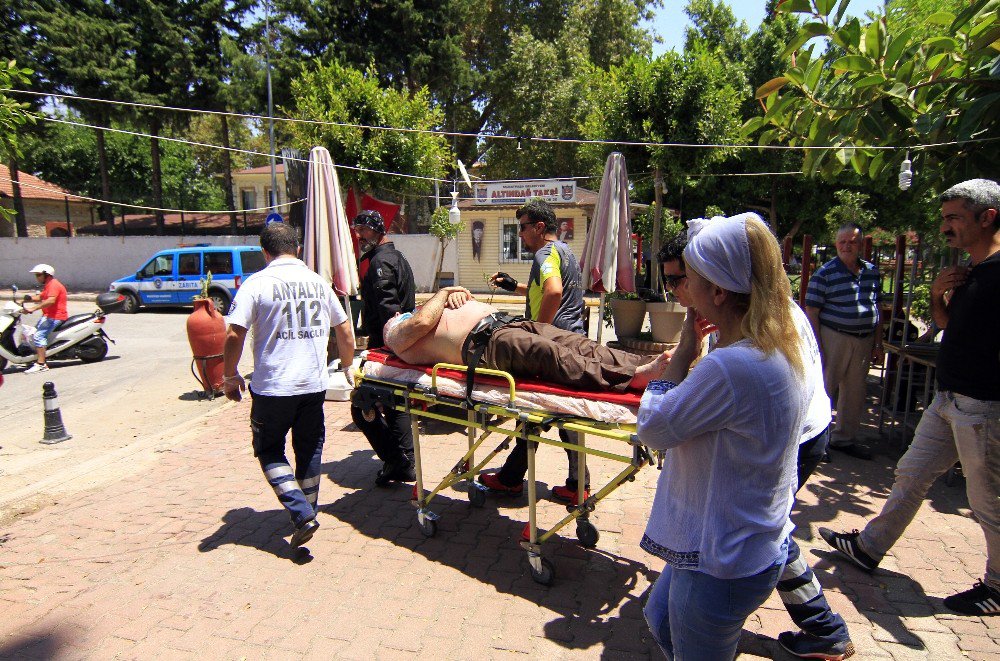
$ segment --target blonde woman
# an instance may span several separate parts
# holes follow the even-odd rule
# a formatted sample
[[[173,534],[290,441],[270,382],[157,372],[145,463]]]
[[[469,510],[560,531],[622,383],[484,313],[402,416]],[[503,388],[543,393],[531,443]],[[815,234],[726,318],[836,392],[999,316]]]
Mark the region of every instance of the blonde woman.
[[[653,635],[669,659],[733,659],[743,623],[774,589],[788,553],[787,539],[793,527],[789,518],[797,483],[796,459],[804,412],[813,392],[805,378],[800,342],[789,304],[790,288],[781,263],[779,246],[765,224],[754,214],[691,223],[685,255],[688,294],[691,304],[682,337],[661,380],[651,382],[641,400],[637,435],[646,446],[667,451],[642,547],[666,563],[648,598],[644,613]],[[690,370],[702,341],[694,320],[700,315],[719,328],[717,348]]]

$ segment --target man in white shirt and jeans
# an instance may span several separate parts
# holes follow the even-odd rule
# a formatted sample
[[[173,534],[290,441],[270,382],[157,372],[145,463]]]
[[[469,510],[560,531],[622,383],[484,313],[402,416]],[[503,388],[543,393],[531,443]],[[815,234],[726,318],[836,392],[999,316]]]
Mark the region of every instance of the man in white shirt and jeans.
[[[316,517],[322,450],[325,438],[324,399],[328,385],[327,348],[331,327],[336,336],[342,365],[350,383],[355,342],[349,316],[344,311],[329,284],[297,258],[298,242],[294,229],[283,223],[270,223],[261,232],[260,241],[267,267],[247,278],[237,292],[227,318],[229,324],[224,347],[224,392],[228,399],[240,401],[246,384],[237,371],[248,329],[253,329],[254,370],[250,381],[252,446],[267,480],[296,527],[289,544],[297,548],[309,540],[319,526]],[[285,455],[285,438],[290,429],[296,462],[294,473]]]

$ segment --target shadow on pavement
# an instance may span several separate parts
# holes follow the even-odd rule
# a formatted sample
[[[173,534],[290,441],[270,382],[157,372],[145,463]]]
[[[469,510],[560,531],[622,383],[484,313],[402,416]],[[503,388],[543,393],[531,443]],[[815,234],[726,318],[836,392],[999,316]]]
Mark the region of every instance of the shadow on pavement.
[[[15,634],[13,641],[0,645],[0,659],[10,659],[14,660],[29,659],[54,659],[65,653],[69,642],[65,636],[57,632],[41,633]]]
[[[320,508],[320,512],[345,522],[366,537],[384,539],[436,563],[451,567],[503,594],[516,596],[559,614],[543,626],[545,637],[568,649],[586,649],[603,644],[606,658],[662,658],[642,616],[642,603],[632,593],[643,576],[652,582],[657,575],[641,563],[598,549],[586,549],[566,538],[551,539],[544,547],[543,555],[555,565],[556,577],[553,586],[545,587],[531,579],[525,552],[517,543],[525,522],[510,518],[501,511],[505,501],[490,497],[483,508],[472,508],[463,496],[453,498],[454,490],[438,495],[432,507],[439,516],[439,533],[433,538],[424,537],[416,524],[414,508],[410,505],[411,485],[380,490],[372,485],[376,464],[369,451],[355,451],[343,460],[324,465],[329,478],[343,488],[355,490]],[[363,466],[366,462],[372,465],[371,476]],[[570,525],[568,535],[575,529]]]
[[[220,547],[229,544],[243,545],[264,551],[282,559],[287,559],[296,564],[306,564],[313,559],[307,547],[294,548],[281,536],[291,534],[293,528],[284,509],[260,512],[248,507],[236,508],[223,515],[223,523],[218,530],[202,540],[197,547],[200,552],[214,551]]]

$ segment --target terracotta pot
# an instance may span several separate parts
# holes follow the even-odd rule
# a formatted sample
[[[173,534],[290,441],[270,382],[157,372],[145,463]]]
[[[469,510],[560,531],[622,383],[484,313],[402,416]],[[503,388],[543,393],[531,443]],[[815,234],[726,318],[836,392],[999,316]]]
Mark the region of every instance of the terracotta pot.
[[[650,318],[651,334],[654,341],[659,342],[673,344],[679,341],[687,309],[676,302],[656,302],[647,304],[647,309]]]
[[[646,302],[641,300],[625,299],[611,299],[612,315],[616,337],[621,338],[637,337],[641,330],[645,318]]]
[[[222,389],[223,377],[223,350],[226,328],[224,318],[216,309],[210,299],[194,300],[194,310],[188,318],[186,325],[188,337],[203,388],[206,392],[211,394]]]

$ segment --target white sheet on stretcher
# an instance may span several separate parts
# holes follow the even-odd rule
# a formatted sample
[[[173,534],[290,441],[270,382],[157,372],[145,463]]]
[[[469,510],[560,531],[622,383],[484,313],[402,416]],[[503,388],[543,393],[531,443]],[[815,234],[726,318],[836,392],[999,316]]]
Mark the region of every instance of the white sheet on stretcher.
[[[637,420],[637,408],[615,403],[539,392],[515,390],[515,405],[519,408],[531,409],[545,413],[560,413],[615,424],[635,424]],[[367,376],[411,384],[418,384],[430,388],[432,379],[430,375],[418,370],[413,370],[387,365],[373,361],[366,361],[363,366],[363,373]],[[473,399],[480,402],[505,406],[509,404],[509,390],[508,386],[478,385],[474,386]],[[439,394],[465,399],[466,394],[466,382],[443,377],[439,374],[436,381]]]

